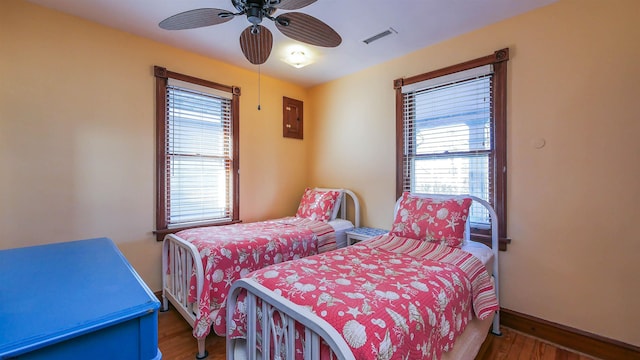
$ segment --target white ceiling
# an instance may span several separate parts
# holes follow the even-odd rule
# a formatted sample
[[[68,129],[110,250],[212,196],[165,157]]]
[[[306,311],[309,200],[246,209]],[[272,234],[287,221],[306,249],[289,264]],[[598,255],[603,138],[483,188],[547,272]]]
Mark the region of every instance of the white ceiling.
[[[304,86],[312,86],[344,76],[490,24],[557,1],[553,0],[320,0],[296,11],[306,13],[319,19],[335,29],[342,36],[342,44],[335,48],[323,48],[301,44],[282,35],[270,20],[265,19],[262,24],[268,27],[274,35],[274,45],[270,58],[260,68],[261,73]],[[228,22],[204,28],[174,31],[163,30],[157,26],[160,21],[179,12],[200,8],[218,8],[236,12],[230,0],[27,0],[34,3],[124,31],[184,49],[255,71],[259,68],[245,60],[239,45],[239,35],[249,24],[246,17],[239,16]],[[316,62],[298,70],[280,60],[294,45],[304,45]],[[398,32],[367,45],[362,41],[390,28]]]

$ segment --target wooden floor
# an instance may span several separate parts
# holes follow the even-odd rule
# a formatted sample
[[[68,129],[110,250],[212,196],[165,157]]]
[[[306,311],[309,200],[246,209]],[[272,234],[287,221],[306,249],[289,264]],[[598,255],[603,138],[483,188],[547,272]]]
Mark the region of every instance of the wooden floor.
[[[503,335],[499,337],[489,335],[475,360],[498,360],[502,359],[533,360],[593,360],[593,358],[571,352],[503,327]],[[163,355],[163,360],[194,360],[197,350],[197,344],[192,335],[192,330],[186,321],[171,307],[169,311],[159,313],[159,347]],[[209,353],[208,360],[225,360],[225,339],[211,334],[207,338],[206,347]]]
[[[489,335],[482,346],[475,360],[496,360],[500,359],[535,360],[595,360],[595,358],[569,351],[538,339],[510,329],[501,326],[502,336]]]

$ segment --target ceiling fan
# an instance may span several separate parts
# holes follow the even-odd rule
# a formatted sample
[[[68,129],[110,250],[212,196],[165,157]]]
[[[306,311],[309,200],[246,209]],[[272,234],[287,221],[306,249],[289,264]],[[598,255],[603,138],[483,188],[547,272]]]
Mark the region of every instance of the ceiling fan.
[[[296,10],[308,6],[318,0],[231,0],[232,5],[237,9],[237,13],[215,8],[204,8],[191,10],[176,14],[158,23],[161,29],[176,30],[191,29],[224,23],[232,19],[236,16],[245,15],[250,24],[240,35],[240,46],[244,55],[250,63],[257,65],[262,64],[269,58],[273,43],[273,37],[269,29],[260,24],[265,18],[274,22],[277,29],[287,37],[312,45],[324,47],[337,47],[342,41],[340,35],[328,25],[313,16],[298,12],[289,12],[273,17],[274,13],[278,10]]]

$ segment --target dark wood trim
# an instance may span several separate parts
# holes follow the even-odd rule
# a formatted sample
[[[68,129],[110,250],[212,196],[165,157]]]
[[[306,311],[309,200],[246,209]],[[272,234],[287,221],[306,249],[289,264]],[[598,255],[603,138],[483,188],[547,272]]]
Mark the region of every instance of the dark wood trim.
[[[162,290],[158,291],[153,292],[157,299],[162,303]],[[162,309],[162,304],[161,307]]]
[[[233,176],[233,210],[232,219],[235,223],[239,221],[240,191],[240,173],[239,169],[240,153],[240,135],[239,137],[240,129],[239,123],[240,105],[240,88],[234,86],[232,92],[232,130],[233,162],[232,166]]]
[[[162,78],[166,79],[170,78],[187,82],[207,87],[234,94],[240,95],[240,88],[234,86],[230,86],[221,84],[203,79],[167,70],[168,69],[158,66],[154,66],[154,75],[158,78]]]
[[[403,160],[404,135],[403,134],[403,118],[404,114],[403,110],[404,102],[404,98],[401,89],[402,81],[401,79],[394,82],[394,86],[396,94],[396,166],[396,200],[402,196],[404,175]]]
[[[154,66],[154,75],[156,79],[156,177],[157,181],[156,188],[156,228],[153,232],[156,236],[156,241],[162,241],[165,235],[185,229],[204,226],[223,225],[240,222],[239,217],[239,210],[240,198],[239,191],[240,187],[239,172],[239,134],[240,130],[239,119],[241,89],[236,86],[229,86],[183,74],[170,71],[163,67]],[[166,147],[166,106],[167,84],[169,78],[175,79],[231,93],[231,108],[232,120],[231,118],[233,157],[232,169],[233,177],[233,199],[233,213],[230,221],[194,226],[174,228],[168,228],[166,205],[166,175],[165,171],[166,157],[165,151]]]
[[[495,64],[509,60],[509,49],[505,48],[495,51],[493,54],[450,66],[414,76],[394,80],[394,88],[419,82],[446,75],[453,73],[470,69],[490,64]]]
[[[607,360],[631,359],[640,359],[640,347],[635,346],[615,340],[545,320],[511,310],[502,308],[500,312],[501,325],[550,342],[588,355]]]
[[[166,199],[164,186],[160,185],[166,183],[166,176],[164,164],[166,160],[165,156],[166,142],[165,133],[166,135],[166,123],[165,119],[166,115],[166,91],[168,79],[167,78],[167,69],[156,66],[154,68],[154,74],[156,78],[156,169],[156,229],[167,229]]]
[[[507,206],[506,202],[507,196],[507,128],[507,115],[506,111],[507,107],[507,61],[500,61],[493,63],[494,71],[493,79],[494,83],[493,88],[495,92],[493,98],[494,126],[495,144],[494,159],[495,163],[494,170],[495,172],[493,178],[496,183],[493,189],[493,193],[496,213],[500,221],[498,225],[499,238],[507,238]],[[508,60],[508,49],[506,49],[506,56]]]
[[[506,127],[507,121],[507,62],[509,58],[509,49],[505,48],[496,51],[492,54],[468,61],[414,76],[394,80],[393,84],[396,94],[396,199],[402,195],[405,175],[403,164],[404,145],[403,122],[404,97],[402,93],[402,86],[412,84],[450,74],[491,64],[493,65],[493,88],[495,92],[493,98],[493,123],[494,144],[493,157],[489,160],[495,163],[493,177],[494,187],[490,189],[493,205],[499,220],[498,229],[500,241],[500,250],[507,251],[507,246],[511,241],[507,235],[507,156],[507,131]],[[485,232],[477,233],[473,232],[472,236],[476,237],[490,246],[490,241],[486,242],[483,239]]]
[[[488,247],[492,247],[492,240],[491,235],[489,230],[487,233],[474,233],[472,230],[471,240],[482,243],[488,246]],[[499,251],[506,251],[508,246],[511,242],[511,238],[505,238],[499,237],[498,242],[499,240]]]

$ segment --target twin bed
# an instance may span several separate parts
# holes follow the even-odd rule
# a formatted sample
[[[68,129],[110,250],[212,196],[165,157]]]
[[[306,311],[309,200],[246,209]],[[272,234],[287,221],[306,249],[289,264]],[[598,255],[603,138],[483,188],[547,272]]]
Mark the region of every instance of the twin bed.
[[[346,245],[346,231],[359,226],[359,200],[352,191],[345,189],[308,189],[304,192],[295,216],[252,223],[208,227],[185,230],[166,236],[163,243],[162,273],[163,283],[162,297],[163,309],[167,310],[170,302],[191,326],[198,343],[197,359],[206,358],[205,340],[212,327],[218,335],[224,336],[226,332],[225,315],[226,297],[233,282],[253,271],[269,265],[333,250]]]
[[[490,330],[499,335],[497,222],[495,213],[489,204],[480,199],[469,196],[415,195],[406,193],[396,203],[393,226],[390,232],[345,248],[314,254],[303,254],[290,261],[275,262],[228,281],[228,296],[213,321],[214,330],[227,338],[227,359],[360,359],[364,358],[391,359],[421,358],[428,359],[473,359]],[[492,249],[469,240],[468,210],[473,200],[487,208],[491,218],[492,234]],[[184,270],[190,289],[202,289],[202,285],[193,285],[191,268],[197,268],[203,261],[187,260]],[[167,255],[181,250],[170,239]],[[203,313],[201,305],[194,313]],[[194,336],[198,326],[196,314]],[[204,300],[201,293],[195,298]]]

